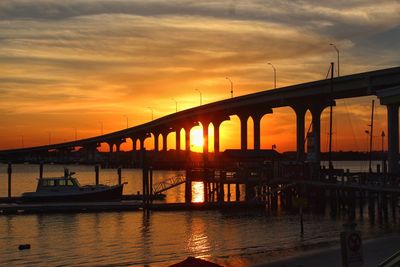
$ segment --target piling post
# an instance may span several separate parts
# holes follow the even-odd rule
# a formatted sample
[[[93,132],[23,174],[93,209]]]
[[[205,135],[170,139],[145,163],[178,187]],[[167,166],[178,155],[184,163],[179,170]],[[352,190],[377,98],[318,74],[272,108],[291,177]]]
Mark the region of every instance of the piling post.
[[[398,197],[394,192],[391,197],[391,203],[392,213],[392,217],[395,221],[396,217],[396,209],[398,201]]]
[[[240,200],[240,187],[238,181],[235,185],[236,195],[236,201],[239,202]]]
[[[208,202],[208,191],[209,193],[208,184],[207,182],[204,178],[203,183],[203,191],[204,197],[203,195],[204,201],[204,203]]]
[[[150,174],[149,179],[150,177],[149,184],[149,193],[148,191],[149,199],[149,200],[150,205],[153,201],[153,168],[151,167],[149,168]]]
[[[337,214],[337,191],[334,189],[333,188],[330,192],[330,210],[331,216],[335,217]]]
[[[8,198],[11,198],[11,182],[12,170],[12,166],[11,162],[9,163],[8,164],[8,169],[7,167],[8,177]]]
[[[192,188],[191,177],[191,173],[189,169],[186,169],[186,173],[185,190],[185,202],[187,203],[191,203],[192,199]]]
[[[99,183],[99,166],[97,163],[95,166],[95,184],[98,185]]]
[[[231,185],[229,182],[227,185],[227,199],[229,203],[231,200],[231,188],[230,190]]]
[[[218,202],[222,203],[223,201],[224,203],[224,183],[226,179],[226,172],[221,172],[220,178],[220,182],[218,196]]]
[[[122,183],[122,169],[120,165],[117,170],[118,178],[118,184],[121,185]]]
[[[371,191],[369,191],[368,194],[368,207],[369,217],[372,219],[376,218],[375,217],[375,204],[374,193]]]
[[[142,197],[144,208],[146,208],[147,198],[147,194],[146,196],[147,191],[148,181],[148,170],[146,157],[145,150],[146,149],[142,149],[142,170]]]
[[[360,217],[363,217],[363,213],[364,199],[364,192],[365,191],[361,190],[359,192],[359,207]]]
[[[39,169],[39,179],[42,179],[43,177],[43,162],[40,162]]]

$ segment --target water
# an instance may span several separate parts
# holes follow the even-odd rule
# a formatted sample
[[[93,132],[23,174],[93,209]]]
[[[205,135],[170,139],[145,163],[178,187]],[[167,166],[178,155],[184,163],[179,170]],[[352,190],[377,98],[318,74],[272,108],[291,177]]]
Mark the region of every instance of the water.
[[[0,266],[34,265],[45,266],[165,266],[182,260],[189,256],[201,257],[228,266],[246,266],[277,258],[290,256],[307,249],[337,242],[345,218],[333,219],[326,215],[305,214],[305,234],[302,238],[299,233],[299,215],[283,213],[269,214],[263,211],[233,212],[211,211],[179,211],[146,213],[136,211],[130,212],[24,215],[0,215]],[[15,196],[26,190],[34,190],[38,167],[29,165],[18,165],[14,167],[13,182]],[[399,231],[398,226],[392,218],[382,223],[372,223],[366,218],[356,220],[365,239]],[[140,170],[124,170],[124,180],[129,183],[124,193],[134,193],[141,189]],[[70,166],[71,170],[76,171],[82,183],[93,183],[94,179],[93,167],[79,166]],[[175,188],[173,192],[168,192],[167,201],[173,202],[183,200],[183,188]],[[110,183],[117,182],[116,170],[102,170],[101,181],[108,179]],[[45,176],[62,175],[62,166],[51,165],[45,167]],[[5,170],[6,166],[0,164],[0,194],[6,196]],[[176,173],[168,171],[155,172],[155,182]],[[31,243],[31,250],[18,251],[18,244]]]

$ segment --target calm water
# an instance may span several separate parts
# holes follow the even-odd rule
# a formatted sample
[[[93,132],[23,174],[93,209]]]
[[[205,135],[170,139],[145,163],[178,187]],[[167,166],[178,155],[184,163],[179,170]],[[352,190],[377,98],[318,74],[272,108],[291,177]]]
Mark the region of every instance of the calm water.
[[[27,215],[0,215],[0,266],[35,265],[44,266],[166,266],[184,259],[188,256],[197,256],[217,262],[227,266],[247,266],[277,258],[293,255],[299,251],[324,244],[337,242],[344,218],[333,220],[325,215],[317,215],[305,214],[305,234],[302,238],[299,233],[298,215],[281,213],[269,214],[263,211],[234,213],[230,212],[206,211],[153,212],[149,214],[137,211],[128,212]],[[29,165],[17,165],[14,169],[13,178],[14,196],[24,191],[34,190],[38,167]],[[357,222],[365,239],[399,231],[398,225],[392,218],[382,223],[371,223],[366,216],[363,221],[359,218]],[[141,170],[125,170],[123,175],[128,184],[124,193],[131,193],[141,190]],[[79,166],[70,166],[71,171],[76,171],[81,183],[93,183],[94,179],[93,167]],[[115,183],[117,179],[116,170],[101,170],[101,181]],[[0,196],[6,196],[6,167],[0,164]],[[181,201],[183,197],[183,188],[176,188],[166,196],[168,201]],[[62,175],[62,166],[51,165],[45,167],[45,176]],[[154,173],[155,181],[169,177],[177,172],[162,171]],[[18,244],[31,243],[31,250],[18,251]]]

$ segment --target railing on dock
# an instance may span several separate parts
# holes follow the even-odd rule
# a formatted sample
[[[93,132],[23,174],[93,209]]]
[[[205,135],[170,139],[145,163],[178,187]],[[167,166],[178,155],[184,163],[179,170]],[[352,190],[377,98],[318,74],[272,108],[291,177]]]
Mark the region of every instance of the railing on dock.
[[[180,174],[178,175],[163,181],[154,185],[153,186],[153,194],[156,195],[163,193],[163,192],[182,184],[185,183],[186,179],[186,176],[182,174]]]

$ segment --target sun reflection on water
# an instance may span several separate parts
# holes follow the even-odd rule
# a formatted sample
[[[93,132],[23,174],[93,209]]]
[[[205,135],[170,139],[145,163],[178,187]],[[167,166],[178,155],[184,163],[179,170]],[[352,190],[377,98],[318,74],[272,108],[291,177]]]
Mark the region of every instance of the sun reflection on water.
[[[204,186],[203,182],[192,182],[192,202],[195,203],[200,203],[204,202]]]
[[[210,253],[210,245],[209,238],[207,234],[205,222],[199,219],[195,219],[192,221],[191,228],[191,233],[188,242],[188,251],[190,251],[192,256],[203,258],[208,258],[211,256]]]

